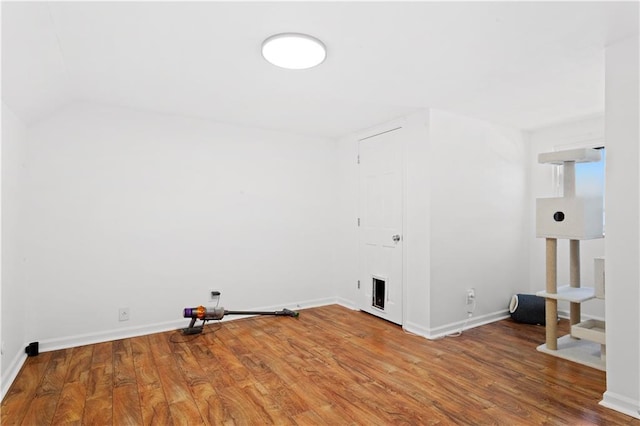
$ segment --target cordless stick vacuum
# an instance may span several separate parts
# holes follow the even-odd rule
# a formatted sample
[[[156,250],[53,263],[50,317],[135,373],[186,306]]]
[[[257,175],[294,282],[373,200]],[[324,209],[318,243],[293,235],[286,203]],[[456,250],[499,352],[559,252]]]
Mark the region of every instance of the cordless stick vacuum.
[[[182,334],[189,335],[202,333],[206,321],[211,320],[220,320],[226,315],[265,315],[278,316],[299,317],[299,313],[288,309],[284,309],[280,311],[234,311],[226,310],[222,307],[209,307],[200,306],[193,308],[184,308],[183,314],[184,318],[191,318],[191,322],[187,328],[182,329]],[[194,325],[198,319],[202,320],[202,324],[198,326]]]

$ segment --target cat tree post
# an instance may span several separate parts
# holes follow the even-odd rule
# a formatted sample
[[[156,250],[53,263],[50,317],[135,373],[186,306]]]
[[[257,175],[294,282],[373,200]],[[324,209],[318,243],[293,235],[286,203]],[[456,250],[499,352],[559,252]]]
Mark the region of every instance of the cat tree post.
[[[546,292],[554,294],[557,293],[557,239],[553,238],[546,238]],[[548,349],[553,350],[557,350],[557,299],[546,298],[545,302],[546,324],[546,344]]]
[[[569,261],[570,265],[570,282],[569,284],[571,288],[580,288],[580,251],[579,240],[570,238],[569,243],[570,257]],[[563,198],[576,198],[575,161],[563,161]],[[581,319],[581,312],[580,303],[570,302],[570,324],[573,325],[580,323]]]
[[[570,287],[575,288],[581,288],[580,269],[580,241],[572,239],[569,241],[570,245]],[[570,305],[570,323],[572,326],[581,322],[581,303],[571,302]]]

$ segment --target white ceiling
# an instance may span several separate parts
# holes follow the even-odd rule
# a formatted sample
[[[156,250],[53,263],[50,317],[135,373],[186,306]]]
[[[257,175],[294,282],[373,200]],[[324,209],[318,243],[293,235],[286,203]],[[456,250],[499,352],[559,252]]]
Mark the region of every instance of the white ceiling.
[[[336,137],[429,107],[448,110],[518,128],[528,129],[604,111],[604,46],[638,32],[638,2],[407,2],[256,2],[32,2],[2,3],[2,100],[28,124],[34,123],[73,101],[86,101],[173,114],[210,118],[224,122],[331,137]],[[300,71],[282,70],[264,61],[260,53],[262,40],[280,32],[304,32],[319,38],[328,46],[328,59],[318,68]]]

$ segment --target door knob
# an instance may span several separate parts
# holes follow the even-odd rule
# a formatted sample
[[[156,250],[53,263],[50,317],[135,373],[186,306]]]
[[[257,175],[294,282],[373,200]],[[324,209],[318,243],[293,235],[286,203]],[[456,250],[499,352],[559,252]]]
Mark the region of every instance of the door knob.
[[[396,234],[392,236],[392,240],[397,243],[398,242],[401,240],[401,236],[398,234]]]

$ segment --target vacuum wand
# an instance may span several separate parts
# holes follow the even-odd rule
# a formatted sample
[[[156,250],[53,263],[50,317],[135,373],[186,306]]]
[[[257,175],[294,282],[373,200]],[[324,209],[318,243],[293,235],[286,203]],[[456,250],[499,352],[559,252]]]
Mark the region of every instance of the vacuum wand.
[[[299,313],[288,309],[283,309],[280,311],[236,311],[226,310],[222,307],[209,307],[200,306],[192,308],[184,308],[183,313],[183,318],[191,318],[191,321],[188,327],[181,330],[185,334],[197,334],[202,332],[206,321],[211,320],[220,320],[226,315],[265,315],[278,316],[299,317]],[[200,326],[195,326],[195,324],[198,319],[203,321]]]

